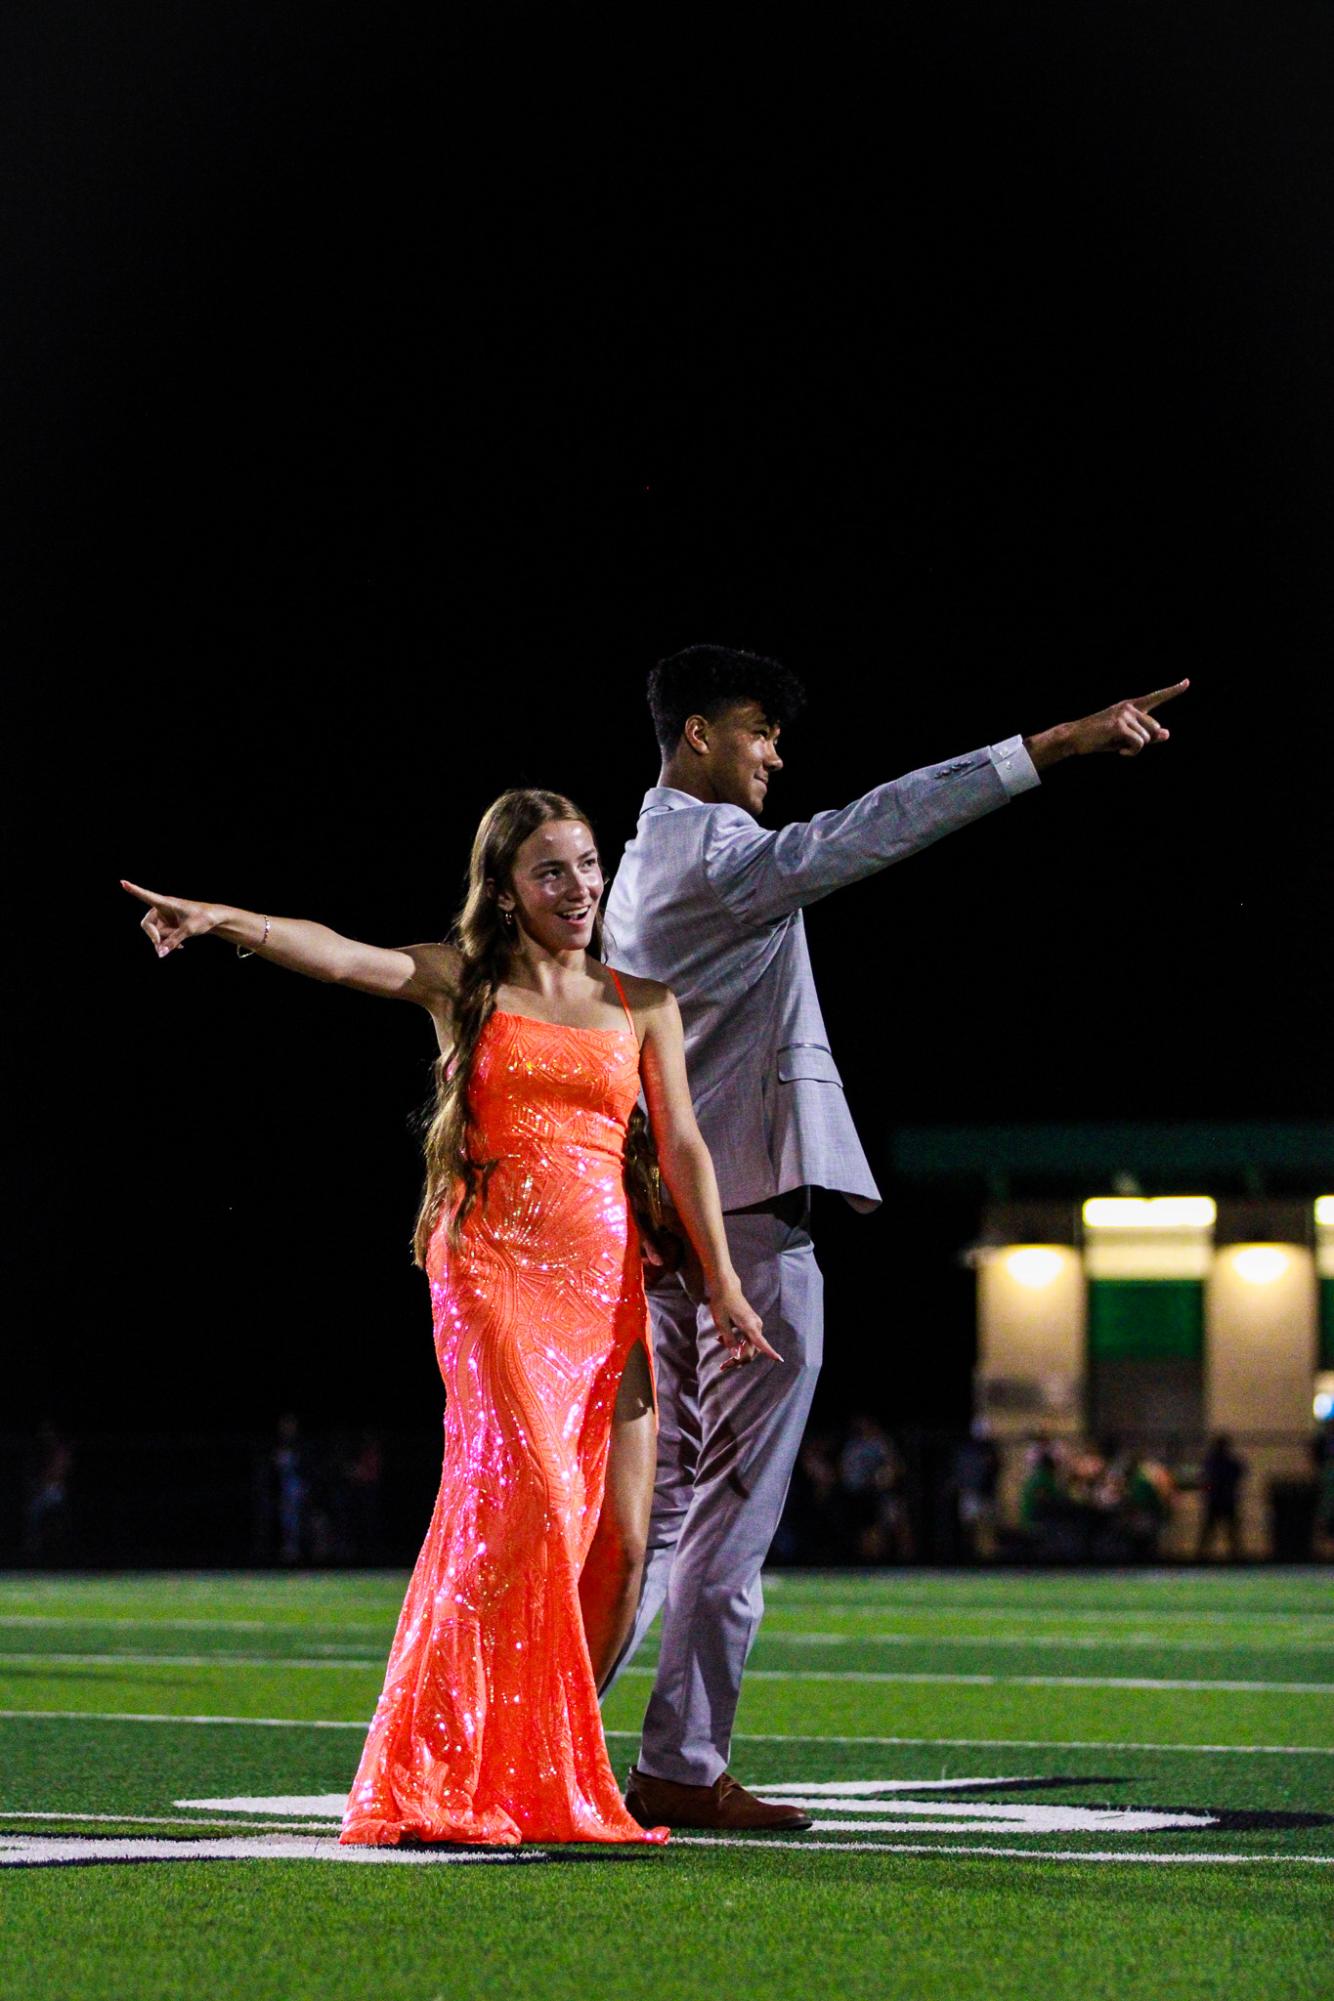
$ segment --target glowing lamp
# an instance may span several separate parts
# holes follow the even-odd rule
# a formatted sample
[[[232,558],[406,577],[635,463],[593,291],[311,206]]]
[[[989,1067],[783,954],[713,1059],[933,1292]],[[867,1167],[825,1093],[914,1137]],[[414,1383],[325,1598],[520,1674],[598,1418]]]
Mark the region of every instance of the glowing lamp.
[[[1325,1227],[1334,1227],[1334,1195],[1324,1195],[1316,1199],[1315,1208],[1315,1220],[1317,1225]]]
[[[1239,1276],[1250,1284],[1267,1285],[1279,1279],[1288,1268],[1290,1260],[1287,1252],[1277,1245],[1255,1244],[1239,1248],[1234,1252],[1232,1261]]]
[[[1005,1257],[1005,1268],[1018,1284],[1032,1290],[1041,1290],[1053,1283],[1062,1272],[1064,1261],[1059,1251],[1044,1246],[1024,1246],[1011,1249]]]
[[[1084,1203],[1082,1213],[1085,1227],[1096,1230],[1175,1231],[1211,1228],[1216,1220],[1216,1203],[1206,1196],[1150,1197],[1092,1197]]]

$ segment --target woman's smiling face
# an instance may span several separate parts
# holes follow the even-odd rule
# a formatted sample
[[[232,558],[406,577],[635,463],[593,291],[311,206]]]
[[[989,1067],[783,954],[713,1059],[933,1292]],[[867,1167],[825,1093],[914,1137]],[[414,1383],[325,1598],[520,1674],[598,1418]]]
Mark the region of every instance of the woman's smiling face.
[[[497,900],[502,909],[513,909],[520,928],[549,952],[587,950],[592,940],[593,924],[605,884],[594,837],[585,823],[572,820],[551,820],[534,830],[517,850],[509,889],[498,891]]]

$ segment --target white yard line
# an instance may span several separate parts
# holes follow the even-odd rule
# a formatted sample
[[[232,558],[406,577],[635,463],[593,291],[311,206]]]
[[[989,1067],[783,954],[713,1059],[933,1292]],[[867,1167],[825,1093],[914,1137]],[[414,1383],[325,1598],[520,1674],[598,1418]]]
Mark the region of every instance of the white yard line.
[[[765,1782],[763,1790],[768,1794],[816,1799],[828,1803],[850,1800],[863,1801],[892,1794],[953,1793],[982,1786],[1001,1788],[1026,1785],[1029,1775],[973,1775],[969,1774],[935,1779],[903,1779]]]
[[[1264,1755],[1281,1757],[1334,1756],[1334,1745],[1294,1745],[1161,1742],[1137,1740],[1070,1740],[954,1737],[832,1733],[764,1733],[740,1731],[734,1734],[737,1743],[821,1744],[828,1743],[916,1748],[1075,1750],[1214,1755]],[[42,1720],[170,1725],[366,1731],[370,1720],[318,1719],[165,1713],[0,1708],[0,1720]],[[604,1733],[609,1740],[638,1742],[639,1730],[608,1730]]]
[[[79,1653],[37,1651],[0,1653],[0,1673],[5,1666],[42,1664],[86,1666],[107,1665],[157,1666],[181,1668],[232,1667],[251,1667],[287,1670],[374,1669],[383,1670],[387,1656],[387,1646],[384,1651],[368,1654],[312,1658],[277,1655],[254,1655],[222,1651],[206,1654],[167,1654],[150,1651],[110,1651]]]
[[[44,1709],[0,1709],[0,1719],[26,1719],[123,1722],[161,1725],[224,1726],[294,1729],[355,1730],[365,1734],[370,1720],[300,1719],[227,1715],[114,1712]]]
[[[737,1742],[817,1743],[866,1744],[895,1747],[1121,1751],[1153,1753],[1224,1754],[1291,1756],[1334,1756],[1334,1746],[1293,1746],[1132,1741],[1122,1740],[1073,1740],[949,1737],[931,1737],[822,1733],[815,1737],[802,1733],[764,1733],[736,1732]],[[623,1737],[638,1741],[639,1733],[606,1731],[606,1737]]]
[[[767,1623],[763,1631],[764,1644],[839,1646],[885,1645],[890,1646],[927,1646],[943,1650],[949,1647],[1096,1650],[1111,1652],[1126,1648],[1149,1648],[1172,1652],[1277,1652],[1310,1651],[1334,1653],[1334,1635],[1324,1639],[1178,1639],[1142,1632],[1106,1635],[1012,1634],[948,1634],[893,1632],[838,1633],[824,1632],[784,1632]]]
[[[342,1846],[332,1834],[273,1833],[196,1841],[136,1837],[0,1836],[0,1868],[162,1861],[301,1859],[372,1865],[448,1866],[468,1863],[547,1862],[552,1851],[541,1844],[511,1848],[415,1848]],[[783,1852],[794,1850],[842,1856],[852,1852],[868,1855],[970,1856],[1081,1864],[1136,1864],[1144,1866],[1334,1866],[1334,1855],[1177,1851],[1059,1850],[974,1843],[819,1840],[785,1839],[775,1845]],[[754,1837],[676,1833],[667,1848],[703,1846],[748,1849],[753,1856],[767,1851]]]
[[[839,1855],[854,1852],[873,1854],[956,1855],[974,1855],[1048,1862],[1160,1865],[1293,1865],[1334,1866],[1334,1855],[1245,1854],[1241,1853],[1116,1851],[1077,1850],[1062,1851],[977,1844],[821,1841],[784,1839],[773,1845],[785,1852],[795,1849],[822,1851]],[[756,1837],[702,1835],[674,1833],[671,1845],[745,1847],[756,1853]]]
[[[792,1645],[845,1646],[868,1645],[901,1646],[1109,1649],[1132,1647],[1184,1651],[1218,1651],[1220,1647],[1243,1651],[1334,1651],[1334,1631],[1326,1637],[1244,1635],[1223,1642],[1216,1638],[1175,1638],[1160,1632],[1146,1631],[1057,1634],[1026,1631],[1002,1633],[942,1633],[931,1628],[920,1631],[785,1631],[771,1618],[764,1630],[765,1640]],[[143,1632],[163,1631],[272,1633],[289,1639],[305,1637],[301,1629],[290,1622],[236,1619],[11,1614],[0,1616],[0,1629],[40,1630],[51,1627],[125,1630]],[[392,1637],[393,1622],[332,1619],[307,1622],[316,1629],[383,1634],[386,1651]],[[167,1656],[107,1652],[85,1657],[100,1660],[171,1659]],[[859,1608],[817,1605],[809,1609],[826,1616],[855,1615]],[[204,1660],[263,1661],[270,1657],[219,1653],[197,1657]],[[1305,1621],[1292,1614],[1293,1623],[1305,1628],[1324,1621],[1327,1615],[1313,1613]],[[321,1654],[334,1652],[346,1642],[312,1642]],[[1035,1614],[1056,1621],[1080,1618],[1080,1613]],[[1182,1623],[1208,1623],[1208,1618],[1181,1614]],[[348,1664],[362,1664],[372,1656],[348,1654]],[[1255,1624],[1254,1620],[1218,1620],[1217,1624]],[[71,1661],[81,1657],[49,1655]],[[184,1656],[177,1664],[190,1664]]]
[[[120,1613],[113,1619],[106,1613],[88,1613],[85,1618],[75,1613],[0,1613],[0,1627],[47,1627],[51,1625],[109,1625],[113,1627],[133,1627],[139,1631],[161,1628],[172,1633],[291,1633],[291,1625],[274,1625],[265,1619],[160,1619],[156,1613],[149,1613],[140,1619],[131,1619]],[[315,1625],[343,1625],[339,1618],[311,1622]]]
[[[7,1811],[0,1808],[0,1830],[16,1821],[59,1822],[193,1827],[198,1828],[216,1827],[255,1832],[273,1832],[275,1827],[275,1819],[247,1821],[233,1816],[146,1815],[130,1813],[82,1813],[66,1811]],[[330,1816],[312,1817],[278,1816],[278,1822],[283,1832],[299,1831],[328,1832]],[[0,1831],[0,1844],[6,1838]]]
[[[303,1639],[310,1630],[383,1634],[387,1645],[394,1632],[395,1616],[392,1612],[381,1618],[355,1618],[332,1615],[322,1618],[272,1619],[177,1617],[88,1614],[15,1613],[0,1615],[0,1628],[35,1629],[54,1627],[129,1629],[139,1631],[208,1631],[279,1634],[287,1638]]]
[[[0,1868],[126,1862],[190,1862],[200,1860],[267,1860],[302,1859],[354,1864],[428,1866],[511,1863],[546,1863],[550,1858],[541,1848],[464,1848],[450,1849],[342,1846],[333,1835],[266,1835],[192,1842],[168,1839],[95,1837],[87,1839],[33,1836],[0,1837]]]
[[[1232,1679],[988,1674],[932,1671],[893,1671],[806,1669],[750,1669],[749,1681],[950,1686],[1118,1689],[1122,1690],[1334,1696],[1334,1681],[1312,1682]],[[383,1670],[384,1658],[381,1654],[339,1658],[316,1658],[233,1654],[173,1655],[145,1652],[63,1653],[38,1651],[0,1653],[0,1671],[7,1665],[114,1666],[190,1668],[242,1667],[278,1670]],[[621,1670],[626,1677],[651,1677],[657,1672],[653,1664],[636,1665]]]
[[[1334,1695],[1334,1682],[1298,1682],[1227,1679],[1021,1675],[912,1671],[748,1669],[746,1681],[958,1686],[1117,1689],[1151,1691]],[[621,1670],[625,1676],[653,1676],[657,1671],[654,1667],[633,1665]]]
[[[1268,1612],[1261,1610],[1212,1611],[1165,1607],[1032,1607],[1018,1604],[994,1606],[935,1604],[920,1599],[876,1600],[872,1594],[862,1601],[828,1602],[816,1597],[806,1600],[784,1593],[773,1609],[775,1613],[792,1614],[807,1612],[826,1617],[866,1618],[908,1616],[925,1620],[1012,1621],[1021,1627],[1039,1622],[1112,1624],[1119,1621],[1135,1625],[1150,1623],[1206,1626],[1292,1624],[1304,1630],[1317,1625],[1334,1623],[1334,1612],[1324,1610]]]
[[[785,1588],[772,1607],[774,1615],[808,1612],[825,1617],[876,1618],[901,1616],[928,1621],[1009,1621],[1023,1628],[1039,1623],[1152,1626],[1175,1625],[1260,1627],[1290,1625],[1304,1631],[1320,1626],[1334,1626],[1334,1610],[1196,1609],[1166,1606],[1048,1606],[999,1602],[995,1604],[932,1602],[926,1597],[886,1598],[871,1590],[859,1601],[835,1601]],[[401,1602],[401,1594],[379,1615],[355,1614],[335,1606],[288,1616],[248,1617],[108,1613],[26,1612],[0,1613],[0,1627],[53,1625],[162,1628],[174,1630],[235,1630],[298,1634],[305,1628],[384,1632],[390,1637]],[[67,1597],[69,1588],[62,1583],[52,1588],[52,1597]],[[772,1573],[765,1578],[766,1592],[773,1593],[777,1580]],[[943,1637],[932,1628],[928,1637]],[[20,1596],[32,1597],[30,1586]],[[1319,1589],[1324,1579],[1313,1579]]]

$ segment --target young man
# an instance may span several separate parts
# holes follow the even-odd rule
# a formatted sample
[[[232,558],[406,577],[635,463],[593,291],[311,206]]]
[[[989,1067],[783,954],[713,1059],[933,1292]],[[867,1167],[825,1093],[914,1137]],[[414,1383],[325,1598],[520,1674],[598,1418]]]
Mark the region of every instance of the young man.
[[[1026,739],[1016,737],[882,785],[847,807],[771,833],[757,825],[779,757],[779,732],[804,700],[798,679],[777,662],[715,646],[694,646],[659,663],[649,677],[649,702],[663,761],[658,785],[649,791],[606,904],[607,957],[620,968],[670,985],[681,1007],[695,1111],[716,1168],[734,1267],[782,1361],[726,1369],[706,1311],[682,1276],[665,1277],[651,1292],[660,1417],[658,1464],[643,1593],[626,1660],[663,1606],[661,1654],[626,1806],[644,1824],[733,1829],[801,1828],[810,1821],[799,1809],[755,1799],[726,1770],[743,1668],[762,1616],[761,1567],[778,1522],[815,1387],[822,1349],[822,1283],[807,1226],[812,1186],[836,1189],[864,1210],[880,1198],[848,1110],[816,996],[801,909],[841,886],[885,868],[1037,785],[1042,768],[1064,757],[1108,750],[1131,756],[1169,735],[1151,713],[1187,682]]]

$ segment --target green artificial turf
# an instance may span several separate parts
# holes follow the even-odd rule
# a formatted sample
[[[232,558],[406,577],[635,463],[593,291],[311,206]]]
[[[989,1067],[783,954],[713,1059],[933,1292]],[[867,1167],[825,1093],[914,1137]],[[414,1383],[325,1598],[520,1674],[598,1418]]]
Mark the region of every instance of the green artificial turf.
[[[1263,1995],[1277,2001],[1328,1994],[1329,1884],[1202,1873],[1189,1884],[1148,1867],[1117,1871],[1059,1864],[1023,1869],[997,1862],[903,1858],[855,1868],[813,1855],[751,1850],[738,1854],[678,1854],[526,1869],[377,1870],[289,1863],[15,1873],[5,1885],[5,1992],[114,2000],[238,1994],[256,2001],[485,1997],[517,1992],[581,2001],[616,1990],[647,1997],[839,1994],[947,2001],[970,1995],[1027,2001],[1038,1995],[1201,1997]]]
[[[1213,1572],[1076,1575],[882,1573],[776,1577],[743,1701],[732,1766],[749,1784],[860,1786],[861,1800],[824,1795],[811,1833],[714,1847],[678,1838],[666,1851],[551,1849],[533,1866],[258,1859],[0,1868],[0,1994],[45,1997],[460,1997],[510,1991],[584,1998],[623,1989],[634,1997],[855,1995],[1041,1998],[1227,1995],[1233,2001],[1324,1995],[1334,1954],[1334,1600],[1328,1572]],[[0,1859],[32,1857],[23,1841],[171,1840],[182,1859],[201,1838],[330,1834],[332,1820],[180,1803],[339,1794],[350,1780],[405,1580],[376,1576],[0,1579],[0,1710],[0,1773]],[[606,1710],[614,1762],[628,1764],[649,1679],[641,1672],[620,1682]],[[1044,1809],[1111,1813],[1106,1825],[1046,1830]],[[1195,1816],[1189,1825],[1146,1829],[1118,1824],[1127,1812]]]

